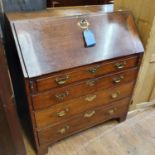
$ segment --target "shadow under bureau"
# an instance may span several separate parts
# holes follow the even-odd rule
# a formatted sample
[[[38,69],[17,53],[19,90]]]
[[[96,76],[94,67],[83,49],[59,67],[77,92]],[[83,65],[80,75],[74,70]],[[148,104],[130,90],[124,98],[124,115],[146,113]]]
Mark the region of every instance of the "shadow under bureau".
[[[121,121],[125,120],[132,95],[141,61],[142,55],[144,50],[140,40],[131,13],[124,11],[119,12],[103,13],[97,13],[77,16],[63,17],[51,17],[50,15],[45,17],[35,17],[37,18],[10,21],[10,27],[15,44],[16,50],[22,71],[22,77],[24,85],[24,90],[19,90],[24,92],[27,99],[27,104],[29,108],[29,114],[27,113],[31,118],[31,122],[33,129],[33,133],[35,138],[35,142],[38,154],[42,154],[47,150],[48,146],[68,136],[104,122],[108,120],[115,119]],[[87,48],[85,46],[82,34],[82,30],[78,23],[84,20],[90,23],[89,29],[91,29],[95,36],[97,44],[93,47]]]

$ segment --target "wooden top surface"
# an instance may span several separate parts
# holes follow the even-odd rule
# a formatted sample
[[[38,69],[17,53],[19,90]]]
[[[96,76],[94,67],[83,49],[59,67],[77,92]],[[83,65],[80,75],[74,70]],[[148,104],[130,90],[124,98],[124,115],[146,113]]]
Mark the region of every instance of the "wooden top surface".
[[[12,23],[12,27],[18,48],[18,52],[20,56],[20,60],[23,65],[23,72],[27,72],[27,76],[31,78],[47,74],[63,70],[90,64],[95,63],[101,61],[142,52],[144,51],[143,47],[137,33],[134,23],[133,19],[129,12],[114,12],[116,13],[96,14],[98,13],[85,15],[83,17],[79,16],[65,17],[53,18],[55,17],[46,17],[40,18],[15,21]],[[76,24],[84,17],[89,21],[90,25],[90,29],[94,32],[97,43],[96,46],[89,48],[85,48],[82,33],[82,29]]]
[[[58,17],[71,16],[76,15],[89,14],[87,13],[92,14],[96,12],[102,12],[100,13],[109,12],[113,12],[114,7],[113,4],[110,4],[106,5],[98,5],[82,6],[66,7],[49,8],[45,10],[41,11],[33,12],[21,12],[7,13],[7,17],[9,20],[10,21],[21,20],[26,19],[30,19],[44,17],[50,17],[48,16],[54,17]]]

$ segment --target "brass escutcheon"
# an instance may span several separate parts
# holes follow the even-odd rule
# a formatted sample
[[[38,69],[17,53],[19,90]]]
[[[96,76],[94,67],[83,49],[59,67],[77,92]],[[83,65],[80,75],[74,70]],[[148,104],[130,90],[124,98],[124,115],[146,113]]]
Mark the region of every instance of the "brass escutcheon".
[[[95,79],[91,80],[89,80],[85,83],[89,86],[94,86],[95,85],[97,80],[93,80]]]
[[[88,28],[90,24],[86,19],[83,19],[81,20],[76,24],[82,29],[88,29]]]
[[[66,92],[55,95],[56,98],[61,101],[65,99],[64,98],[68,96],[69,94],[69,92],[67,90]]]
[[[95,74],[98,70],[100,67],[100,65],[98,65],[89,69],[88,70],[90,73]]]

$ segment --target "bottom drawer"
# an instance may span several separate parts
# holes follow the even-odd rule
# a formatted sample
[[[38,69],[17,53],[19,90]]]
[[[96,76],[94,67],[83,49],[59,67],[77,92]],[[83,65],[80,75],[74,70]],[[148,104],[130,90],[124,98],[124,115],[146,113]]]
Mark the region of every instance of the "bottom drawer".
[[[53,143],[63,138],[78,132],[93,126],[101,123],[108,120],[115,118],[119,118],[125,115],[126,115],[130,98],[126,98],[111,104],[112,105],[107,106],[104,106],[93,109],[90,110],[80,114],[62,124],[61,124],[38,131],[38,136],[40,145],[43,145],[47,143]]]

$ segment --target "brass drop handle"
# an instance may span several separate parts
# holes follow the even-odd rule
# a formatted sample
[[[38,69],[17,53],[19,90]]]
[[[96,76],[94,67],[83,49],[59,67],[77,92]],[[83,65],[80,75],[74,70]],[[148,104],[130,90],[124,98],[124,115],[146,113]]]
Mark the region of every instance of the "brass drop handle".
[[[66,92],[55,95],[56,98],[60,101],[65,100],[63,99],[69,95],[69,92],[67,90]]]
[[[124,78],[124,76],[120,76],[113,78],[113,82],[116,83],[116,84],[121,82]]]
[[[95,115],[96,111],[94,110],[90,111],[89,111],[84,114],[84,118],[90,118]]]
[[[66,108],[65,109],[57,113],[58,118],[59,117],[62,117],[66,115],[69,110],[70,109]]]
[[[116,68],[119,69],[123,69],[125,67],[126,63],[126,61],[122,62],[120,62],[115,64]]]
[[[96,85],[96,80],[92,79],[94,80],[89,80],[85,83],[89,86],[93,86]]]
[[[93,95],[89,95],[85,98],[85,102],[86,101],[90,102],[94,100],[97,96],[96,94],[91,94]]]
[[[66,83],[69,78],[69,76],[65,75],[66,76],[56,78],[56,80],[55,80],[58,85],[62,85]]]
[[[89,73],[95,74],[98,70],[100,67],[100,65],[96,65],[98,66],[93,67],[89,69],[88,68]]]
[[[112,97],[110,98],[115,99],[119,97],[120,96],[120,92],[119,91],[114,93],[110,96]]]
[[[58,133],[63,134],[64,134],[68,131],[66,130],[69,130],[70,126],[67,125],[65,126],[59,130],[58,129]]]
[[[109,115],[113,115],[115,113],[115,109],[110,109],[108,112]]]

